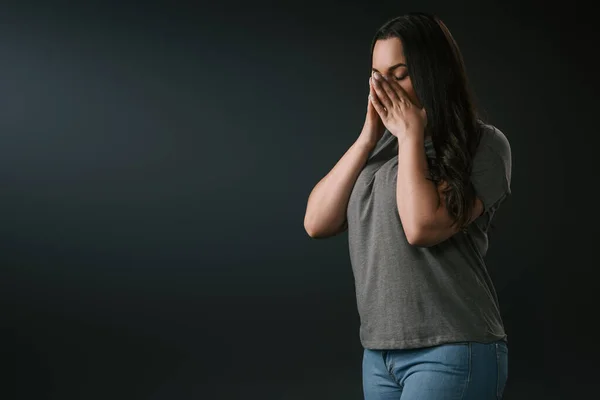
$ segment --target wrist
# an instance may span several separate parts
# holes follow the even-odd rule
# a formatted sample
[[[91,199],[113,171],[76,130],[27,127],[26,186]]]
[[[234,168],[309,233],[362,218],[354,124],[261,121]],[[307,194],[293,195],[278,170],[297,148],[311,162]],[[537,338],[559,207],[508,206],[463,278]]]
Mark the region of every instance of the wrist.
[[[354,144],[356,148],[357,147],[360,148],[368,152],[372,151],[376,146],[377,142],[375,141],[361,136],[356,140]]]
[[[363,130],[356,140],[355,143],[359,146],[367,148],[371,150],[375,147],[380,139],[381,139],[382,135],[376,135],[371,131],[367,129],[363,129]]]
[[[425,146],[424,139],[424,135],[416,133],[408,133],[399,137],[398,136],[398,140],[399,146],[398,144],[399,151],[403,147],[409,146],[410,147],[416,147],[421,148]]]

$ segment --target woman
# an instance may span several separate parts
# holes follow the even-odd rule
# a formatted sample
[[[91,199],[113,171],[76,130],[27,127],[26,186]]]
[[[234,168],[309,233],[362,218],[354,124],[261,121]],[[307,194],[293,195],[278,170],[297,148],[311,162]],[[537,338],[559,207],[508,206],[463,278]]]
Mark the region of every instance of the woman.
[[[438,17],[422,13],[410,13],[389,21],[378,30],[372,44],[372,75],[365,123],[358,138],[334,167],[315,187],[309,196],[304,224],[309,236],[316,238],[329,237],[348,230],[350,257],[354,276],[360,324],[360,338],[363,348],[363,386],[365,399],[478,399],[501,399],[507,377],[508,351],[496,293],[483,260],[488,248],[487,232],[495,212],[510,193],[511,167],[510,145],[503,133],[479,118],[471,97],[461,54],[449,31]]]

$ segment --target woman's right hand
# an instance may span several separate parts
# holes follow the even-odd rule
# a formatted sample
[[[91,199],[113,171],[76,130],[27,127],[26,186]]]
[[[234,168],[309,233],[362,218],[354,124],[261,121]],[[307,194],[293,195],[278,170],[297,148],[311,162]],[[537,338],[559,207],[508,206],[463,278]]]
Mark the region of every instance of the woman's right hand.
[[[368,98],[367,103],[367,111],[364,126],[359,138],[369,145],[375,146],[385,131],[385,127],[379,115],[373,106],[371,101]],[[377,96],[372,84],[372,79],[370,76],[369,81],[369,96]]]

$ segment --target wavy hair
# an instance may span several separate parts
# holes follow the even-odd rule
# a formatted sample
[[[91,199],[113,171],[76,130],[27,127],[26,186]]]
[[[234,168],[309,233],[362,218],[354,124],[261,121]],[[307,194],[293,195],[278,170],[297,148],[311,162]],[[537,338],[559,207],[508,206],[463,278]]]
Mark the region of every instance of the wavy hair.
[[[470,218],[469,212],[475,200],[475,192],[470,179],[474,155],[480,140],[483,121],[476,109],[468,81],[462,55],[457,44],[446,26],[437,16],[420,12],[413,12],[392,19],[377,30],[371,45],[371,59],[375,43],[379,40],[398,38],[402,43],[409,75],[416,94],[427,113],[427,127],[436,153],[435,158],[428,158],[430,179],[438,185],[444,181],[443,190],[446,207],[455,224],[464,230]]]

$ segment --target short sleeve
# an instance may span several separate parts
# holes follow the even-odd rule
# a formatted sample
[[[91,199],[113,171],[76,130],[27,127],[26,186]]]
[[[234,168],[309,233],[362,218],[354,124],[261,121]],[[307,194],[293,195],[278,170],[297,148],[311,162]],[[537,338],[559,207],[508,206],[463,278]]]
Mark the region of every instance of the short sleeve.
[[[484,208],[484,213],[496,210],[511,193],[511,171],[512,165],[510,145],[505,135],[498,129],[489,125],[485,125],[481,140],[473,161],[473,167],[471,176],[471,180],[478,198],[482,201]]]

